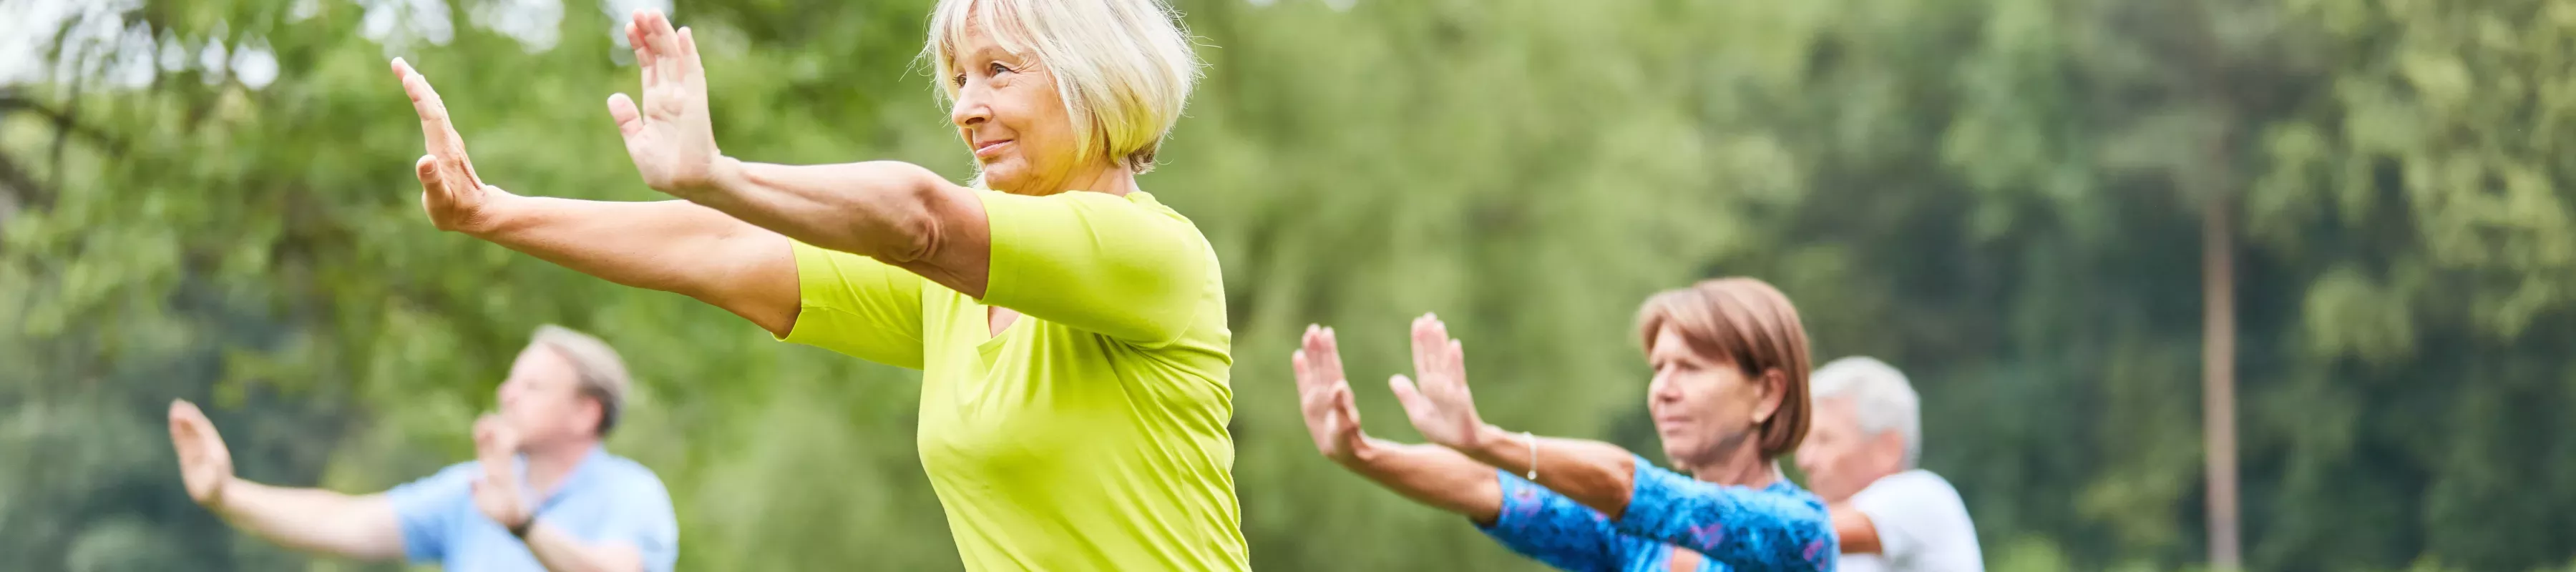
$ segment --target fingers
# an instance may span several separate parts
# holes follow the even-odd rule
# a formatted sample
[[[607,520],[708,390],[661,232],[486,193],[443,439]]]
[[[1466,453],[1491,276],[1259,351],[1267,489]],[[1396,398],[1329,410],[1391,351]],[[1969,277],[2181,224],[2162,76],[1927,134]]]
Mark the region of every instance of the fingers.
[[[637,65],[641,74],[641,85],[648,90],[652,87],[660,76],[656,72],[659,60],[663,56],[652,49],[645,36],[643,23],[645,11],[639,9],[625,27],[630,47],[635,51]]]
[[[1463,342],[1455,339],[1449,339],[1442,358],[1445,373],[1463,387],[1467,382],[1463,369]]]
[[[1435,381],[1426,378],[1442,371],[1439,366],[1439,355],[1444,348],[1446,339],[1436,327],[1437,321],[1433,315],[1428,313],[1413,320],[1410,332],[1411,352],[1416,374],[1426,376],[1425,382]]]
[[[1314,380],[1303,351],[1302,350],[1292,353],[1292,366],[1295,372],[1295,378],[1301,411],[1311,418],[1322,411],[1324,397],[1320,383]]]
[[[642,115],[633,100],[622,92],[609,97],[607,104],[609,111],[619,130],[622,137],[633,137],[641,133],[644,128]]]
[[[423,134],[431,152],[436,153],[444,150],[449,146],[452,130],[448,113],[441,98],[427,80],[402,59],[396,58],[392,65],[422,123]]]
[[[1435,314],[1427,314],[1423,319],[1426,323],[1423,333],[1417,337],[1417,341],[1427,354],[1426,359],[1433,371],[1447,374],[1456,372],[1455,363],[1450,352],[1454,339],[1450,338],[1445,325]]]
[[[646,43],[642,34],[642,28],[638,24],[644,18],[644,10],[639,9],[635,11],[630,19],[623,27],[629,46],[634,52],[637,65],[647,72],[647,80],[649,84],[650,71],[654,63],[653,59],[655,55]]]
[[[654,70],[663,81],[680,79],[682,72],[680,68],[682,53],[677,32],[673,29],[667,17],[657,10],[644,10],[638,15],[636,23],[646,44],[654,51]]]
[[[192,416],[199,415],[194,405],[182,400],[174,400],[168,412],[168,427],[174,446],[179,447],[182,452],[186,452],[194,437],[195,427]]]
[[[204,440],[214,435],[212,424],[200,409],[192,403],[184,400],[175,400],[172,405],[169,413],[171,430],[174,440],[184,438],[188,444],[195,445],[197,441]]]
[[[184,400],[174,400],[171,404],[169,411],[169,418],[174,426],[181,423],[204,418],[201,410],[191,402]]]
[[[1437,408],[1427,399],[1413,381],[1404,375],[1399,374],[1390,377],[1389,386],[1401,405],[1406,409],[1409,415],[1418,419],[1426,417]]]
[[[425,147],[429,153],[439,158],[441,167],[463,179],[450,185],[451,192],[459,185],[480,186],[479,176],[474,171],[459,133],[454,129],[450,115],[441,98],[425,77],[403,60],[397,57],[392,63],[421,121]]]
[[[1315,360],[1314,365],[1318,373],[1334,381],[1346,380],[1342,363],[1339,358],[1336,334],[1332,327],[1322,327],[1317,340],[1319,347],[1311,353]]]
[[[704,76],[704,65],[690,28],[683,27],[678,30],[678,43],[683,55],[681,59],[687,75],[685,79],[692,81],[702,81]]]
[[[1296,381],[1302,394],[1309,384],[1310,372],[1304,349],[1292,351],[1291,362],[1292,370]]]

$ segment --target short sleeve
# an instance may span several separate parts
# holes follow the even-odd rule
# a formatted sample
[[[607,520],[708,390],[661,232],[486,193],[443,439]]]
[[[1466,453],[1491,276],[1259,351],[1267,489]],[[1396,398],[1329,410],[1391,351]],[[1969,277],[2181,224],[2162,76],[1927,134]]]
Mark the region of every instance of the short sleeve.
[[[781,341],[819,347],[882,364],[918,369],[923,365],[921,277],[866,256],[826,249],[798,242],[793,245],[799,283],[800,311],[790,331]]]
[[[1853,496],[1850,505],[1869,519],[1881,546],[1881,553],[1892,562],[1937,562],[1942,569],[1966,569],[1975,559],[1973,524],[1969,522],[1964,504],[1948,482],[1929,472],[1913,470],[1882,478]]]
[[[1195,225],[1139,192],[1126,197],[1093,192],[1070,192],[1036,198],[979,190],[991,227],[991,267],[983,303],[1008,308],[1052,322],[1145,346],[1162,346],[1184,335],[1204,302],[1213,256]]]
[[[1655,466],[1638,457],[1630,502],[1614,526],[1625,533],[1689,548],[1734,570],[1833,571],[1839,548],[1822,501],[1800,491],[1785,493],[1700,482]]]
[[[612,542],[628,544],[637,550],[648,572],[669,572],[674,568],[678,554],[678,533],[675,513],[667,490],[659,480],[648,473],[639,476],[621,490],[615,510],[600,538],[590,539],[594,542]]]
[[[1924,500],[1921,489],[1913,480],[1901,474],[1881,479],[1852,497],[1851,507],[1869,518],[1881,546],[1881,552],[1893,560],[1912,552],[1920,542],[1917,532],[1925,529],[1922,522],[1930,517],[1921,502],[1908,502]]]
[[[1482,532],[1515,552],[1563,570],[1582,572],[1592,571],[1613,572],[1621,570],[1626,560],[1623,539],[1603,514],[1562,495],[1507,472],[1496,470],[1503,497],[1502,508],[1493,525],[1478,527]]]
[[[430,476],[388,489],[384,494],[392,506],[400,531],[407,560],[416,563],[436,562],[444,559],[448,551],[449,537],[453,530],[453,516],[460,507],[471,507],[471,484],[476,473],[476,463],[468,462],[450,466]]]

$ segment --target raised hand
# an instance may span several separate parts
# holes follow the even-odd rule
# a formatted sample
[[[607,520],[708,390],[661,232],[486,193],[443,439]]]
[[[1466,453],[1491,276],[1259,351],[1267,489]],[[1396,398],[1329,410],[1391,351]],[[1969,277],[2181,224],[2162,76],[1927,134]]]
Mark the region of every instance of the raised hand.
[[[470,233],[478,231],[489,222],[484,208],[496,200],[509,196],[505,191],[484,184],[472,166],[461,137],[454,128],[441,98],[425,78],[398,57],[390,65],[401,82],[421,122],[427,153],[416,162],[415,169],[423,188],[422,206],[437,229]]]
[[[1427,313],[1413,322],[1411,333],[1413,357],[1419,382],[1399,374],[1390,380],[1391,388],[1403,406],[1411,423],[1430,441],[1462,451],[1472,449],[1483,423],[1477,413],[1463,372],[1463,345],[1448,336],[1444,323]]]
[[[473,430],[477,459],[485,474],[472,484],[472,497],[477,508],[488,518],[506,528],[516,528],[526,523],[531,517],[526,499],[527,495],[517,471],[518,435],[502,419],[494,415],[485,415],[476,422]]]
[[[703,65],[692,33],[684,27],[675,31],[666,16],[656,10],[638,10],[624,29],[642,74],[641,107],[622,93],[610,96],[607,106],[645,183],[653,189],[679,196],[712,185],[720,153],[713,140]]]
[[[224,489],[234,475],[232,462],[228,449],[213,425],[197,406],[184,400],[173,400],[168,414],[169,428],[185,487],[191,498],[202,506],[216,508],[221,506]]]
[[[1328,458],[1344,463],[1354,462],[1367,445],[1351,390],[1344,375],[1332,329],[1311,325],[1304,334],[1301,347],[1292,357],[1303,418],[1319,452]]]

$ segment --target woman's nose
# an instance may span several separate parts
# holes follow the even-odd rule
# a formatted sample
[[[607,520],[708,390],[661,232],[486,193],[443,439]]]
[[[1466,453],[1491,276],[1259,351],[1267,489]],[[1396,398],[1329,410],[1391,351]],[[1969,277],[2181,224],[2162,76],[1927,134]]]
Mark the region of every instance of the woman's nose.
[[[952,123],[959,127],[970,127],[990,120],[990,109],[985,103],[987,96],[979,84],[971,81],[968,85],[960,88],[951,115]]]

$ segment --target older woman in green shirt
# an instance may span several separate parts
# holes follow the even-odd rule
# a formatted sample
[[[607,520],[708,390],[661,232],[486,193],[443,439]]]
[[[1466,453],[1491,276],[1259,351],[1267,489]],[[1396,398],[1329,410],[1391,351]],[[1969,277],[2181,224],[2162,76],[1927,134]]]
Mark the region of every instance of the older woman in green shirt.
[[[646,185],[682,200],[643,204],[516,196],[483,183],[427,80],[399,59],[393,64],[421,119],[430,153],[415,165],[433,223],[622,284],[681,293],[731,311],[787,340],[924,372],[917,444],[969,570],[1241,570],[1248,564],[1231,477],[1229,342],[1219,262],[1193,223],[1136,186],[1187,98],[1200,66],[1172,13],[1158,1],[942,0],[934,10],[927,48],[959,136],[977,159],[979,186],[960,186],[916,165],[887,161],[811,166],[752,164],[722,154],[711,133],[704,73],[693,34],[656,12],[638,12],[626,30],[643,72],[642,102],[612,95],[606,104]]]

